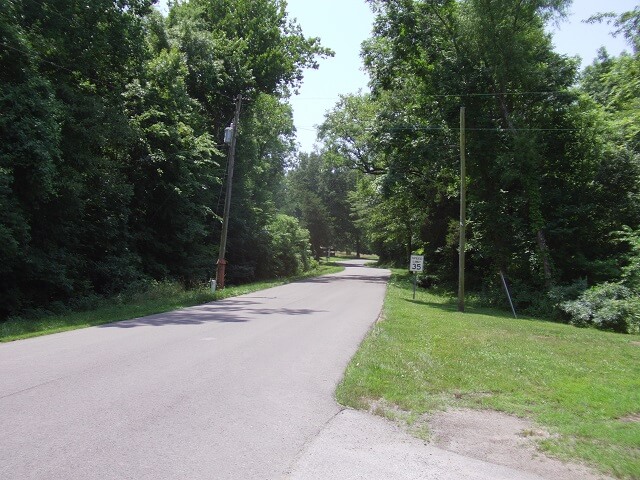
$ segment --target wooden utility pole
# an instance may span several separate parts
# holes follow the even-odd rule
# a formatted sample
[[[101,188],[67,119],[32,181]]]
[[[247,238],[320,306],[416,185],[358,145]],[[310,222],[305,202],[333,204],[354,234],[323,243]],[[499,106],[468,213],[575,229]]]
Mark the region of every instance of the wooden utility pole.
[[[458,311],[464,312],[465,308],[464,300],[465,292],[465,256],[466,234],[466,168],[465,145],[465,107],[460,107],[460,221],[459,244],[459,275],[458,298]]]
[[[227,263],[225,258],[228,227],[230,211],[232,188],[232,184],[234,169],[235,152],[237,135],[242,100],[242,96],[238,95],[235,101],[235,111],[234,120],[232,124],[232,134],[228,156],[228,162],[227,185],[223,217],[223,221],[220,244],[219,257],[217,262],[216,283],[216,288],[223,289],[225,284],[225,272]]]

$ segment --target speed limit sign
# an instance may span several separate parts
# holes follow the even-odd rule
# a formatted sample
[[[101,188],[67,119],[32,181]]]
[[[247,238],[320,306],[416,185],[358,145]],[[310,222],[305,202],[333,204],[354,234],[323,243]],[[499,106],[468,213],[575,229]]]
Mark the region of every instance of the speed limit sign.
[[[422,272],[423,270],[424,260],[424,256],[418,255],[411,255],[410,262],[410,269],[408,269],[412,272]]]

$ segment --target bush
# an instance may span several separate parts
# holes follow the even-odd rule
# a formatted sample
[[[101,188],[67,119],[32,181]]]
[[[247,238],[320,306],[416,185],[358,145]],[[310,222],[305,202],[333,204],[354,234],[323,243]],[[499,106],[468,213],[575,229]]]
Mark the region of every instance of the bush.
[[[269,274],[278,277],[283,277],[295,275],[305,271],[310,270],[311,266],[310,260],[311,256],[309,238],[309,232],[305,229],[301,227],[297,219],[287,215],[278,214],[267,227],[270,243],[269,256],[266,260],[269,265]]]
[[[551,315],[553,311],[552,301],[548,296],[544,288],[533,286],[517,278],[505,278],[512,300],[517,313],[533,316],[546,317]],[[509,301],[500,277],[497,273],[493,278],[487,278],[483,283],[483,287],[479,295],[479,301],[482,306],[493,308],[510,309]]]
[[[551,313],[554,319],[566,323],[570,323],[571,317],[564,309],[563,306],[565,303],[575,301],[589,288],[586,279],[582,278],[568,284],[558,285],[552,287],[549,291],[546,296],[551,309]]]
[[[568,315],[570,324],[581,327],[594,326],[600,329],[628,333],[637,333],[640,326],[640,299],[634,295],[630,289],[618,283],[604,283],[590,288],[582,293],[576,300],[560,303],[560,309]]]
[[[630,251],[626,256],[627,263],[623,268],[623,280],[628,287],[640,293],[640,230],[633,230],[628,227],[625,227],[622,232],[618,232],[620,239],[625,242],[630,246]]]
[[[631,334],[640,334],[640,297],[634,296],[626,301],[627,315],[627,332]]]
[[[422,288],[429,289],[437,286],[438,284],[438,277],[434,275],[425,274],[423,275],[419,275],[417,281],[418,286]]]

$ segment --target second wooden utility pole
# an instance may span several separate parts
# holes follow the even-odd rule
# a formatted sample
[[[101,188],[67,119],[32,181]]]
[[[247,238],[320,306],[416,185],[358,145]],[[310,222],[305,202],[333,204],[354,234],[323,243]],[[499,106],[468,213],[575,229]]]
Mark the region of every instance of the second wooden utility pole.
[[[230,211],[232,188],[232,184],[234,169],[235,151],[239,119],[242,102],[242,96],[238,95],[235,101],[235,111],[234,120],[232,124],[232,133],[228,157],[228,162],[227,185],[224,208],[223,219],[219,253],[219,257],[217,262],[216,283],[216,288],[223,289],[225,284],[225,274],[227,261],[225,260],[228,226]]]
[[[464,299],[465,293],[465,256],[466,234],[466,168],[465,145],[465,107],[460,107],[460,221],[459,244],[459,275],[458,298],[458,311],[464,312],[465,308],[465,303]]]

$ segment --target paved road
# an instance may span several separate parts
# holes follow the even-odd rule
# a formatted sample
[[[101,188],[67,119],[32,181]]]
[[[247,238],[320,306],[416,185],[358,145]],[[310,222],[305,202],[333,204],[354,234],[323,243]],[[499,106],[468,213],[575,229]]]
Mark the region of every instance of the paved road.
[[[380,311],[389,272],[354,264],[341,273],[211,304],[125,322],[0,345],[0,479],[74,480],[113,479],[151,480],[278,479],[290,472],[299,454],[340,411],[332,395],[348,361]]]

